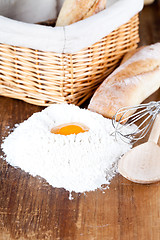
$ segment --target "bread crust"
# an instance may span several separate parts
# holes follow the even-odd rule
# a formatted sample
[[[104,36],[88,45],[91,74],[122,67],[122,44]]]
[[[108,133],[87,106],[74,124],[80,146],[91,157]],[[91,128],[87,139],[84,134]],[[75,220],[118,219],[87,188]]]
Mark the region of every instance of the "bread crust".
[[[145,47],[143,46],[144,47],[137,48],[128,52],[129,53],[126,53],[121,62],[121,64],[122,64],[128,60],[130,58],[136,53]]]
[[[123,61],[121,65],[104,81],[96,91],[93,96],[88,107],[92,111],[99,113],[106,117],[111,118],[115,115],[119,108],[124,107],[136,105],[142,102],[153,93],[160,88],[160,43],[158,43],[153,45],[144,47],[132,52],[125,56]]]
[[[106,1],[108,0],[65,0],[61,9],[59,15],[57,19],[56,26],[64,26],[69,25],[78,21],[82,20],[99,12],[105,9],[106,7]]]

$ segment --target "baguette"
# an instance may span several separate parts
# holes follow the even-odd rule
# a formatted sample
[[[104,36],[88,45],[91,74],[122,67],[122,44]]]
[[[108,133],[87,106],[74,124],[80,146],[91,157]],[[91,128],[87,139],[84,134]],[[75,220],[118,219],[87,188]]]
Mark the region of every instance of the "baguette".
[[[105,9],[106,7],[106,0],[65,0],[60,11],[59,15],[57,19],[56,26],[64,26],[69,25],[78,21],[82,20],[99,12]]]
[[[143,47],[127,54],[122,61],[122,64],[108,77],[104,81],[96,91],[93,96],[88,107],[89,110],[102,114],[105,117],[112,118],[121,107],[126,107],[140,104],[142,102],[153,93],[160,88],[160,42],[152,45]]]

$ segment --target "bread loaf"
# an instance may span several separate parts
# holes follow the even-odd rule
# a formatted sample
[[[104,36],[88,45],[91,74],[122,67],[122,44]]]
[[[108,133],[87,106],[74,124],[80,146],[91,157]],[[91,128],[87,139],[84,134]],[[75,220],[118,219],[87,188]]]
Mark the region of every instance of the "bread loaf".
[[[88,107],[88,109],[101,114],[106,117],[111,118],[115,115],[119,108],[124,107],[131,106],[139,104],[153,93],[160,88],[160,43],[153,44],[155,45],[146,46],[134,51],[127,54],[124,58],[121,65],[104,81],[96,91],[93,96]]]
[[[82,20],[103,10],[106,8],[106,0],[65,0],[59,14],[56,24],[56,26],[64,26],[69,25],[78,21]]]
[[[151,4],[155,1],[153,0],[144,0],[144,4],[147,5]]]

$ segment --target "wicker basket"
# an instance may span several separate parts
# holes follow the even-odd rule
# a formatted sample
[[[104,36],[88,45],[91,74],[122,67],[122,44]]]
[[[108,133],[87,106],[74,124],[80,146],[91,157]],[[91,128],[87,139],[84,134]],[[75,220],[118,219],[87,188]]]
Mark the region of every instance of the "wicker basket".
[[[80,105],[88,98],[92,95],[94,91],[100,84],[113,70],[118,64],[123,55],[130,50],[136,48],[139,41],[138,28],[139,22],[138,15],[136,15],[127,23],[123,25],[116,30],[93,45],[74,54],[62,54],[47,52],[21,47],[17,47],[4,44],[0,44],[0,93],[1,95],[23,100],[30,103],[43,106],[46,106],[56,102],[65,102]]]

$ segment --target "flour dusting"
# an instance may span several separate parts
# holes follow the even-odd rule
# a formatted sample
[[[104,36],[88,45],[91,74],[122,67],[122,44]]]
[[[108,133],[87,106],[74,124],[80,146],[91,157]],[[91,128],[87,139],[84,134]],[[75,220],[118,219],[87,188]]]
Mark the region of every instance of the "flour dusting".
[[[81,109],[77,106],[65,104],[53,104],[41,112],[33,114],[30,118],[19,125],[3,142],[2,147],[6,157],[6,161],[13,166],[18,167],[34,176],[40,176],[46,179],[48,183],[57,188],[64,188],[71,193],[72,191],[79,192],[93,191],[98,188],[103,188],[102,185],[108,185],[115,174],[117,161],[121,155],[128,151],[131,147],[131,145],[115,139],[111,134],[114,131],[111,120],[105,118],[99,114],[90,111],[85,109]],[[50,132],[52,128],[65,123],[69,123],[71,122],[78,122],[88,126],[89,130],[90,131],[78,134],[64,135],[54,134]]]

